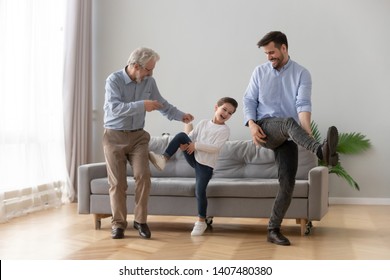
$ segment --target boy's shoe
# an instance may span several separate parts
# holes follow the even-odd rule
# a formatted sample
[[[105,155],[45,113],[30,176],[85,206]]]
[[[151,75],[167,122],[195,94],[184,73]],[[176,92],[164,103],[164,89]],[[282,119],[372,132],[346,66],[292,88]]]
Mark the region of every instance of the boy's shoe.
[[[164,170],[164,169],[166,165],[166,159],[163,155],[154,153],[153,151],[149,151],[149,159],[156,168],[160,171]]]
[[[323,158],[324,161],[327,166],[335,166],[337,165],[339,160],[339,156],[337,152],[338,138],[338,131],[336,127],[332,126],[328,128],[327,137],[324,142],[322,146],[322,150]]]
[[[198,236],[203,235],[203,234],[207,228],[207,226],[206,222],[197,221],[195,224],[193,229],[191,233],[192,236]]]

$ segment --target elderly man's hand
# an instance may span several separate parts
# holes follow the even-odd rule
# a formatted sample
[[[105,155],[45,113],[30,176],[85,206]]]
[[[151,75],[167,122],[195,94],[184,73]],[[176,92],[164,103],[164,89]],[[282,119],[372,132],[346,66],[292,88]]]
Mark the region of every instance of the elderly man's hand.
[[[160,103],[156,100],[144,100],[144,106],[146,111],[149,112],[160,109],[161,107],[162,109],[162,104]]]

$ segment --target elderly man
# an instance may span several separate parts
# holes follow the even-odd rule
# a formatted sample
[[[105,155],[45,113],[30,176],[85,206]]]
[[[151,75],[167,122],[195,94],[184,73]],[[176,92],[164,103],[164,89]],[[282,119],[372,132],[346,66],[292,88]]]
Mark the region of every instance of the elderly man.
[[[193,116],[178,109],[162,97],[152,76],[156,64],[160,56],[154,51],[148,48],[138,48],[131,53],[125,68],[113,73],[106,79],[104,111],[104,128],[103,145],[110,187],[109,191],[112,215],[112,238],[117,239],[124,238],[124,232],[127,226],[127,213],[126,194],[127,186],[126,165],[128,161],[133,169],[135,184],[135,190],[134,227],[142,238],[151,238],[151,233],[147,223],[147,213],[149,193],[151,184],[148,153],[148,147],[150,136],[148,132],[144,130],[146,112],[157,110],[170,120],[175,120],[187,123],[193,121]]]

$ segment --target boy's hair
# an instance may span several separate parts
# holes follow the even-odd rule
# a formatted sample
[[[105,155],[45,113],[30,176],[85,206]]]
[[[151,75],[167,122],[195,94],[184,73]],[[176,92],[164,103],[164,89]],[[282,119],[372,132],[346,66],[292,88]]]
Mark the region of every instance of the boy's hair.
[[[257,43],[257,44],[259,48],[267,45],[272,42],[274,42],[276,48],[280,49],[280,48],[282,44],[286,45],[287,50],[288,49],[288,45],[287,36],[283,33],[279,31],[272,31],[268,33]]]
[[[238,106],[238,102],[233,98],[229,97],[224,97],[220,99],[219,99],[217,103],[217,105],[218,107],[224,105],[222,104],[228,103],[232,105],[235,109],[235,112]]]

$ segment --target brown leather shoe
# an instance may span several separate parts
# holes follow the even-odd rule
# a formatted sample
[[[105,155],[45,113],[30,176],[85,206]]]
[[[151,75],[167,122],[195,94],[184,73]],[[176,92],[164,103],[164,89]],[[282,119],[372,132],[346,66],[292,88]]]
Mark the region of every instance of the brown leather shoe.
[[[143,238],[149,238],[151,237],[151,233],[147,224],[145,223],[139,223],[135,221],[134,222],[134,228],[138,230],[139,231],[139,235]]]
[[[120,228],[114,228],[116,229],[112,229],[112,238],[115,239],[123,239],[124,237],[124,229]]]
[[[268,230],[267,241],[273,243],[277,245],[282,245],[286,246],[290,245],[290,242],[285,236],[280,233],[280,229],[270,229],[272,230]]]

